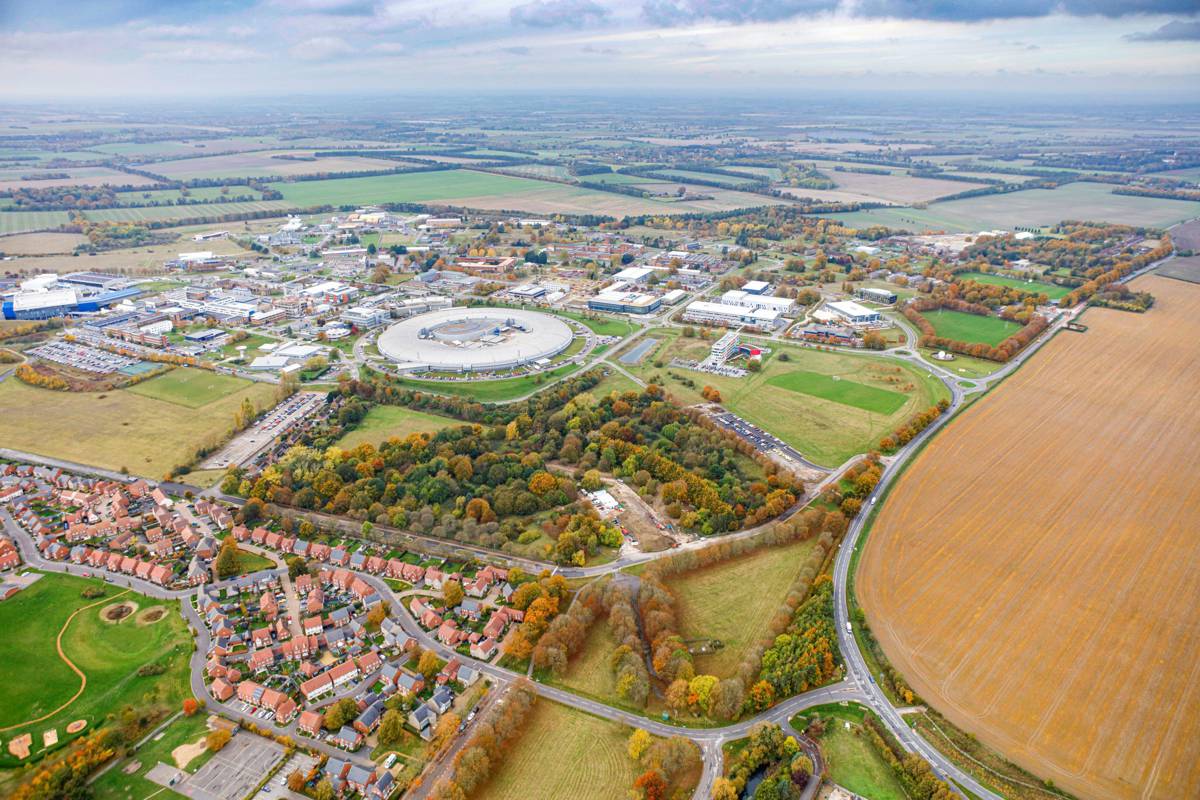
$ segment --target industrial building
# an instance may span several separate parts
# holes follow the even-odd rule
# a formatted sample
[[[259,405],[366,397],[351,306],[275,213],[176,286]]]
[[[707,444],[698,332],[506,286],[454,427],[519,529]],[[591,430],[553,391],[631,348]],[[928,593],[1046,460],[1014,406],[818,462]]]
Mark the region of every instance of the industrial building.
[[[661,298],[652,294],[609,288],[599,293],[588,300],[588,307],[593,310],[635,314],[649,314],[661,308]]]
[[[40,320],[80,313],[98,312],[102,309],[138,295],[141,291],[134,287],[93,292],[88,292],[82,289],[42,283],[42,288],[32,291],[18,291],[2,303],[3,318],[11,320]],[[45,288],[52,285],[58,288]]]
[[[769,331],[777,327],[781,321],[781,314],[776,310],[760,308],[751,308],[723,303],[716,303],[704,301],[694,301],[686,307],[683,317],[684,321],[728,327],[742,326],[761,331]]]
[[[341,321],[351,326],[362,329],[374,328],[384,324],[390,319],[390,313],[385,309],[362,306],[355,306],[346,310],[340,317]]]
[[[379,336],[377,347],[403,371],[470,372],[486,372],[544,363],[568,348],[574,337],[571,327],[559,317],[539,312],[506,308],[474,307],[470,308],[453,308],[425,313],[392,325]]]

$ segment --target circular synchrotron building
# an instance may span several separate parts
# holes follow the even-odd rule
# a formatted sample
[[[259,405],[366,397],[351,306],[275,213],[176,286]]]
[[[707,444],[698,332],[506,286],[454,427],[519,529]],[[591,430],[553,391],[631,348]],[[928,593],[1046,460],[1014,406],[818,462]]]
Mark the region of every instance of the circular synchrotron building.
[[[574,334],[570,326],[561,318],[541,312],[493,307],[464,307],[431,311],[396,323],[380,334],[377,344],[379,351],[393,361],[399,370],[414,372],[483,372],[510,369],[548,359],[566,350],[571,344]]]

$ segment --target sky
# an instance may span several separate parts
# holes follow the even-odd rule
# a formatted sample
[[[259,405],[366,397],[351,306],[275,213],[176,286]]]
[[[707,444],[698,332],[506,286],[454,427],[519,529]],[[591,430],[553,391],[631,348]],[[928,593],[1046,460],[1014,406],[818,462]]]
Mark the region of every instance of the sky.
[[[81,98],[189,97],[462,92],[643,92],[683,90],[718,94],[892,91],[1103,98],[1117,95],[1200,100],[1200,0],[615,0],[78,0],[0,0],[0,98],[27,101]]]

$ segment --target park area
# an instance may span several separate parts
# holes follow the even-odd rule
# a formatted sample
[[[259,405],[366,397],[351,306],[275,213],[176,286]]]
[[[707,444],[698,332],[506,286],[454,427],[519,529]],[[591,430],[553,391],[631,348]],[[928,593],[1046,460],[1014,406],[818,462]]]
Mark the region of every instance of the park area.
[[[179,369],[129,388],[97,393],[70,393],[29,386],[14,378],[0,382],[0,440],[9,448],[115,470],[126,468],[132,474],[160,479],[168,470],[191,461],[199,447],[221,443],[233,429],[234,415],[245,397],[257,407],[270,406],[274,400],[275,386],[196,370]],[[189,385],[207,402],[197,406],[190,400]]]
[[[626,797],[641,769],[627,754],[627,742],[632,729],[544,699],[538,699],[506,759],[495,770],[492,777],[474,796],[480,800],[557,800],[561,798],[603,797],[607,798]]]
[[[0,604],[0,659],[5,665],[5,680],[0,683],[0,736],[5,744],[0,763],[10,766],[34,760],[43,748],[45,732],[54,730],[60,744],[72,738],[66,727],[76,720],[85,720],[88,732],[103,724],[109,714],[125,707],[157,703],[174,712],[188,695],[188,662],[191,652],[191,636],[174,603],[167,603],[95,580],[48,573],[27,588]],[[12,741],[25,734],[32,735],[31,758],[19,759],[12,753]],[[156,663],[165,669],[160,674],[138,675],[139,668]],[[82,590],[104,588],[105,597],[82,598]]]
[[[714,653],[695,657],[696,672],[724,678],[733,676],[747,649],[766,635],[772,617],[784,601],[789,587],[804,563],[816,549],[816,541],[806,540],[757,550],[751,554],[671,577],[667,584],[676,597],[682,633],[685,640],[718,639],[724,646]]]
[[[365,441],[377,447],[391,437],[405,438],[412,433],[434,433],[443,428],[467,423],[398,406],[386,405],[377,405],[372,407],[355,429],[345,434],[337,443],[339,447],[350,449]]]
[[[838,353],[771,342],[772,351],[761,370],[740,378],[709,374],[666,366],[672,358],[701,360],[708,354],[711,340],[682,337],[678,329],[657,329],[646,335],[659,341],[653,352],[628,369],[643,380],[658,382],[684,405],[704,402],[699,391],[708,384],[720,391],[723,406],[782,439],[816,464],[837,467],[853,455],[869,451],[885,436],[913,415],[950,395],[942,383],[900,361],[879,357]]]
[[[1036,775],[1082,797],[1118,799],[1200,797],[1200,742],[1193,725],[1200,715],[1200,640],[1195,622],[1200,602],[1195,566],[1200,559],[1200,486],[1191,473],[1200,426],[1194,376],[1200,338],[1200,286],[1148,275],[1130,286],[1154,294],[1156,305],[1144,315],[1094,308],[1084,315],[1087,333],[1062,332],[994,392],[967,409],[921,452],[893,489],[869,534],[857,576],[858,593],[872,630],[891,662],[924,700],[960,728]]]
[[[1019,324],[998,317],[973,314],[950,309],[941,308],[921,313],[933,326],[938,337],[971,343],[981,343],[996,346],[1021,329]]]
[[[1051,300],[1057,300],[1070,292],[1069,288],[1055,284],[1032,280],[1023,280],[1011,277],[989,273],[975,272],[962,272],[956,276],[961,279],[968,279],[981,284],[1002,286],[1012,288],[1016,288],[1035,293],[1043,293]]]
[[[817,707],[792,719],[793,728],[804,730],[810,720],[819,717],[824,723],[824,732],[818,740],[826,764],[826,779],[854,793],[872,800],[908,800],[904,788],[880,752],[869,739],[863,723],[867,711],[857,704],[839,705],[831,704]]]

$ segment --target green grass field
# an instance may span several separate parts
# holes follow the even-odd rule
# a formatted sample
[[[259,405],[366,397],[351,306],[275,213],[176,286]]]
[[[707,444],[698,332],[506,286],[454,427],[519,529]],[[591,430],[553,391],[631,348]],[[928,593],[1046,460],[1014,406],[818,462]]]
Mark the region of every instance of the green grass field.
[[[285,200],[260,201],[211,203],[177,206],[163,206],[132,208],[117,208],[90,210],[85,213],[86,218],[94,221],[129,222],[166,221],[190,219],[213,218],[231,214],[243,214],[269,211],[277,212],[281,217],[285,211],[296,209],[298,204]]]
[[[55,228],[68,223],[68,213],[64,211],[0,211],[0,234],[10,234]],[[0,240],[0,250],[2,250],[2,240]]]
[[[1021,289],[1028,291],[1046,294],[1050,300],[1056,300],[1071,292],[1068,288],[1048,283],[1037,281],[1027,281],[1000,275],[976,272],[958,273],[959,278],[969,279],[982,284],[995,285]]]
[[[995,346],[1019,330],[1021,326],[1017,323],[990,316],[985,316],[948,309],[938,309],[921,313],[932,324],[938,336],[960,341],[973,343],[977,342]]]
[[[343,448],[352,448],[363,442],[368,442],[377,446],[392,436],[404,438],[413,433],[428,432],[432,433],[443,428],[467,423],[456,420],[398,406],[386,405],[378,405],[371,408],[356,429],[344,435],[336,444]]]
[[[771,617],[782,602],[789,586],[804,562],[814,550],[815,542],[802,540],[782,547],[764,548],[750,555],[672,578],[668,585],[676,596],[684,639],[719,638],[725,646],[714,654],[695,656],[696,673],[713,674],[723,678],[732,676],[748,647],[765,635]]]
[[[770,342],[773,351],[759,372],[740,378],[698,373],[666,366],[656,367],[655,362],[668,362],[673,357],[702,360],[708,353],[712,340],[682,338],[678,329],[656,329],[646,334],[661,341],[637,366],[626,367],[645,382],[657,381],[684,405],[703,402],[699,391],[708,384],[720,391],[723,406],[786,441],[815,463],[836,467],[855,454],[867,452],[878,444],[879,439],[917,412],[950,395],[938,379],[903,362],[883,357],[839,353]],[[783,378],[784,387],[772,380],[797,372],[818,374],[905,397],[905,402],[891,413],[882,413],[785,387],[790,382],[806,382],[796,378]],[[807,378],[807,385],[813,386],[815,379]]]
[[[939,361],[931,357],[938,351],[922,347],[918,353],[923,359],[963,378],[980,378],[991,374],[1003,366],[1001,363],[959,354],[954,354],[953,360],[947,362]]]
[[[866,712],[860,706],[850,705],[845,707],[826,705],[815,709],[826,722],[826,729],[818,743],[827,762],[827,778],[852,792],[871,800],[908,800],[903,787],[882,756],[863,735],[861,723]],[[802,731],[806,723],[802,721],[807,715],[802,714],[793,720],[793,725]]]
[[[100,393],[68,393],[32,387],[11,378],[0,383],[0,440],[11,448],[112,469],[126,468],[133,474],[159,479],[169,470],[192,459],[197,448],[224,440],[232,429],[235,414],[243,398],[248,397],[258,408],[273,403],[274,385],[239,380],[239,389],[198,408],[139,394],[126,389]]]
[[[248,386],[250,381],[232,376],[194,368],[176,368],[167,373],[129,387],[127,391],[141,396],[173,403],[191,408],[199,408],[221,399]]]
[[[557,800],[561,798],[601,797],[608,798],[625,797],[641,769],[626,753],[626,744],[632,729],[615,722],[606,721],[544,699],[539,699],[503,763],[495,768],[491,779],[472,796],[480,800]]]
[[[623,337],[633,332],[637,326],[627,320],[604,316],[588,316],[580,313],[564,311],[556,311],[552,313],[581,322],[599,336],[608,336]]]
[[[109,714],[128,704],[139,705],[145,695],[155,697],[175,710],[188,694],[188,661],[191,651],[191,637],[176,604],[159,601],[132,592],[116,597],[121,588],[106,586],[107,597],[75,617],[61,640],[64,653],[88,676],[85,690],[72,704],[41,723],[22,724],[51,712],[69,700],[80,689],[81,679],[59,658],[54,644],[57,636],[71,613],[98,600],[80,598],[83,588],[105,586],[101,580],[47,574],[27,589],[0,604],[0,657],[5,665],[5,680],[0,683],[0,727],[20,726],[0,733],[5,742],[23,732],[34,733],[34,755],[41,748],[42,732],[57,727],[60,739],[66,739],[65,725],[76,719],[87,719],[91,731]],[[117,624],[102,620],[101,613],[109,604],[129,600],[137,603],[138,611]],[[158,676],[139,677],[136,670],[152,662],[161,663],[169,669]],[[161,608],[164,613],[158,621],[139,625],[138,615],[150,608]]]
[[[904,394],[842,379],[838,377],[800,370],[796,370],[774,376],[767,381],[771,385],[848,405],[857,408],[882,414],[892,414],[908,402]]]

